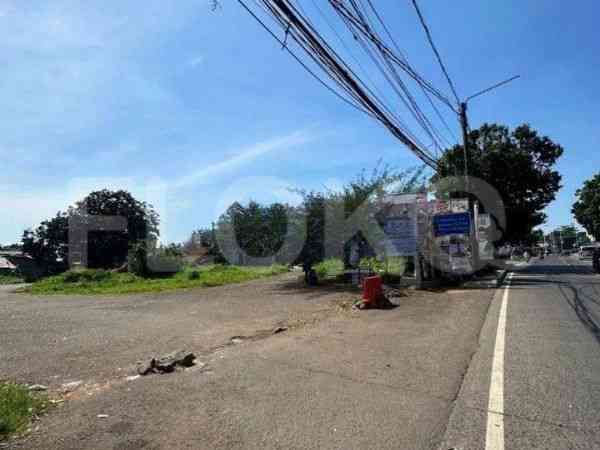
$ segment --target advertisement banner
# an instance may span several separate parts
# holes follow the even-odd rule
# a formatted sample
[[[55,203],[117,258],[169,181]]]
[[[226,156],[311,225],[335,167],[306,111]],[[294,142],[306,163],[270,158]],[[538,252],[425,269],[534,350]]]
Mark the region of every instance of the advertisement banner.
[[[478,214],[477,221],[476,236],[478,244],[479,256],[480,260],[492,260],[494,257],[494,248],[491,241],[492,237],[492,222],[490,214]]]
[[[456,213],[437,215],[433,217],[433,227],[435,236],[443,236],[457,234],[470,234],[471,227],[470,214],[466,212],[464,213]]]
[[[385,219],[384,226],[384,232],[386,236],[386,254],[389,256],[411,256],[416,254],[417,250],[417,231],[416,208],[416,203],[401,204],[399,208],[395,208],[395,214]]]

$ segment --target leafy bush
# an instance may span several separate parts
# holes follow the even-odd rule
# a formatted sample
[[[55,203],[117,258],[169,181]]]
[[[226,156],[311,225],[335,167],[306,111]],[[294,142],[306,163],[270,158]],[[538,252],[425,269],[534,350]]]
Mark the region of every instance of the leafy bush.
[[[11,273],[4,274],[0,274],[0,285],[13,284],[23,283],[25,281],[24,278],[14,271],[9,272]]]
[[[282,265],[264,266],[230,266],[217,265],[191,270],[185,270],[169,276],[139,277],[130,273],[120,273],[92,270],[87,270],[79,272],[70,272],[57,276],[46,278],[34,283],[28,291],[35,294],[76,294],[80,295],[101,294],[119,294],[145,292],[156,292],[175,289],[190,288],[206,286],[217,286],[245,281],[275,275],[286,272],[288,268]]]
[[[334,276],[339,274],[344,271],[344,267],[343,263],[341,259],[333,258],[329,258],[315,265],[314,269],[317,275],[318,279],[323,279],[329,276]]]
[[[359,263],[359,267],[363,270],[368,270],[377,273],[381,274],[381,273],[385,272],[385,263],[373,257],[366,258],[362,258]]]
[[[71,271],[66,272],[60,276],[65,283],[95,282],[101,282],[107,280],[111,277],[111,273],[107,271],[100,269],[85,269],[87,270]]]
[[[42,395],[34,395],[28,391],[26,387],[11,383],[0,383],[0,439],[7,436],[12,433],[21,431],[26,427],[33,416],[43,411],[47,406],[46,397]]]
[[[133,244],[128,253],[127,261],[128,265],[128,271],[131,273],[141,277],[146,276],[147,272],[147,251],[146,244],[142,242],[138,242],[140,243]]]

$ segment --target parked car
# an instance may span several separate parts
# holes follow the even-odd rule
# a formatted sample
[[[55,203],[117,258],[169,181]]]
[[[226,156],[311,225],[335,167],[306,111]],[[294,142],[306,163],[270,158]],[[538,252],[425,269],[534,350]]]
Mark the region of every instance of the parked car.
[[[593,259],[594,253],[597,248],[596,246],[592,245],[587,245],[589,246],[584,246],[580,247],[579,254],[579,259],[582,260]]]

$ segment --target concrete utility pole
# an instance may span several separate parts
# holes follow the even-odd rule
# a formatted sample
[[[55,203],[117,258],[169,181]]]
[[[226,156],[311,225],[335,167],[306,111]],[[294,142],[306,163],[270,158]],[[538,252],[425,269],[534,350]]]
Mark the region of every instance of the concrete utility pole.
[[[468,97],[459,105],[459,117],[463,138],[463,151],[464,161],[463,168],[465,180],[465,188],[468,195],[470,190],[468,172],[468,150],[469,144],[468,121],[467,112],[468,106],[468,102],[472,99],[499,87],[519,78],[519,74],[513,77],[491,86]],[[473,268],[478,267],[479,259],[479,252],[478,243],[473,235],[471,239],[472,247]],[[473,208],[474,213],[473,222],[475,229],[477,226],[477,218],[475,212],[478,208]]]
[[[486,93],[497,88],[506,84],[520,77],[521,76],[517,75],[513,77],[491,86],[468,97],[464,101],[460,103],[459,116],[463,137],[464,163],[464,176],[468,178],[468,154],[467,150],[469,137],[468,132],[468,123],[467,112],[468,102],[474,98]]]
[[[462,130],[463,140],[464,169],[465,181],[468,188],[468,154],[467,150],[469,137],[468,134],[467,106],[467,102],[462,102],[460,105],[459,116],[460,114],[460,122]]]

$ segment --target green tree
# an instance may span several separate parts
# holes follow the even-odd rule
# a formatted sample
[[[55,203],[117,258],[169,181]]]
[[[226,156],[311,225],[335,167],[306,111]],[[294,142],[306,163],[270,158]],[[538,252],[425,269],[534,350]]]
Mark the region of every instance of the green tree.
[[[113,191],[105,189],[92,192],[81,201],[69,208],[68,213],[70,219],[76,218],[81,221],[92,223],[87,236],[88,266],[94,268],[108,268],[120,266],[126,261],[129,248],[134,244],[144,241],[150,242],[151,248],[157,240],[159,235],[159,215],[150,204],[136,200],[129,192],[123,190]],[[125,219],[126,227],[121,230],[96,229],[93,219],[98,216],[111,216]]]
[[[600,172],[590,179],[584,182],[583,186],[575,192],[577,199],[572,208],[572,212],[577,221],[584,227],[586,231],[596,239],[600,239]]]
[[[43,270],[45,274],[54,274],[66,270],[68,262],[67,258],[68,254],[68,217],[66,213],[58,212],[55,217],[49,219],[44,221],[34,230],[25,230],[22,239],[22,249],[24,253],[30,255]]]
[[[544,235],[543,230],[539,229],[534,229],[524,240],[523,238],[523,243],[526,245],[531,246],[535,246],[535,245],[544,243]]]
[[[306,221],[306,241],[296,263],[301,264],[307,272],[317,263],[328,257],[336,257],[344,259],[345,267],[349,264],[350,245],[354,243],[358,244],[360,256],[372,256],[374,252],[373,246],[379,242],[369,242],[361,232],[349,237],[347,227],[364,230],[369,226],[368,222],[372,217],[376,219],[379,208],[378,202],[384,195],[392,193],[412,193],[425,190],[423,175],[423,169],[412,169],[405,171],[397,171],[387,167],[380,168],[378,164],[369,175],[364,170],[339,191],[314,192],[298,191],[303,197],[302,212]],[[357,220],[348,221],[350,216]]]
[[[511,131],[508,127],[495,124],[486,124],[469,133],[469,145],[467,149],[468,161],[468,174],[486,181],[500,193],[506,209],[507,224],[502,241],[506,242],[517,243],[526,239],[534,228],[544,223],[546,219],[543,209],[553,200],[561,185],[561,175],[553,168],[563,152],[563,148],[546,136],[541,136],[528,125],[522,125]],[[440,160],[439,171],[433,179],[464,175],[464,152],[462,146],[456,146],[447,151]]]
[[[566,250],[572,249],[576,246],[577,240],[577,229],[572,225],[566,225],[568,226],[563,226],[558,229],[559,234],[561,241],[561,249]]]
[[[64,212],[59,212],[54,218],[44,221],[34,230],[25,230],[22,240],[23,251],[31,256],[50,274],[66,269],[68,264],[69,223],[90,224],[90,231],[82,236],[87,246],[89,267],[108,268],[120,266],[126,261],[129,248],[134,244],[144,241],[155,242],[158,237],[159,216],[150,204],[136,200],[127,190],[111,191],[107,189],[93,192]],[[93,219],[98,216],[117,216],[125,219],[126,227],[121,230],[96,229]]]
[[[591,240],[588,235],[585,231],[582,231],[577,233],[577,245],[579,246],[586,245],[591,243]]]
[[[246,206],[235,201],[218,220],[216,234],[222,251],[232,262],[241,263],[246,263],[238,249],[242,250],[245,255],[252,259],[275,257],[280,251],[285,242],[288,225],[288,219],[292,214],[292,210],[289,206],[277,203],[266,206],[261,205],[254,201],[250,201]]]

